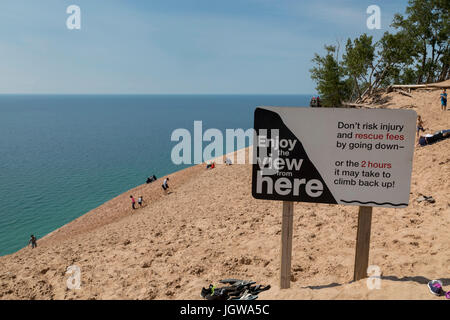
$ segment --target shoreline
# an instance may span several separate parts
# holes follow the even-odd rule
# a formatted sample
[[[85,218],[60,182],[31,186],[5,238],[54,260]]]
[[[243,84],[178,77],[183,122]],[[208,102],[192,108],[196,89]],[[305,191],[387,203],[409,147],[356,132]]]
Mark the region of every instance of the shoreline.
[[[164,196],[160,185],[165,177],[171,176],[170,185],[175,184],[176,191],[176,181],[183,183],[190,178],[195,176],[199,170],[203,170],[206,162],[217,161],[217,159],[229,157],[233,159],[239,151],[244,150],[247,162],[252,153],[247,150],[251,150],[252,145],[217,157],[200,164],[194,164],[187,168],[178,170],[157,179],[156,183],[142,184],[128,190],[108,200],[102,204],[88,211],[71,221],[52,231],[41,238],[37,239],[39,244],[48,245],[48,241],[52,243],[56,241],[62,240],[67,237],[71,237],[86,233],[109,224],[117,222],[124,218],[133,214],[132,208],[125,209],[123,203],[129,204],[129,195],[140,193],[147,194],[151,191],[152,196],[144,196],[144,201],[148,200],[157,201]],[[104,208],[108,208],[107,212],[101,214],[107,220],[102,221],[95,219],[95,224],[86,229],[85,220],[90,218]],[[28,246],[6,255],[0,256],[0,258],[14,255],[28,248]],[[120,214],[113,214],[114,208],[120,208]]]

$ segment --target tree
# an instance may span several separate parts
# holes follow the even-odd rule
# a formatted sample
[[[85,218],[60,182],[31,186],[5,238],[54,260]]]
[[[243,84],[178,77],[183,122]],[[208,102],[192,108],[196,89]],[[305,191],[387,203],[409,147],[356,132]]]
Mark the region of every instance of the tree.
[[[372,83],[372,79],[376,66],[374,66],[375,52],[375,45],[371,36],[367,36],[367,34],[363,34],[352,42],[352,40],[348,39],[346,47],[346,51],[343,57],[343,64],[347,77],[348,75],[353,88],[352,97],[355,98],[355,90],[359,100],[363,96],[361,91],[363,87],[368,87],[371,91]]]
[[[324,106],[338,106],[345,100],[361,102],[379,88],[389,86],[395,83],[405,84],[442,81],[450,78],[450,45],[449,41],[450,27],[450,0],[409,0],[405,16],[396,13],[392,24],[398,31],[393,34],[386,31],[380,40],[374,43],[372,37],[364,34],[353,40],[348,39],[341,62],[339,62],[339,49],[333,46],[326,46],[326,55],[322,57],[316,54],[313,60],[316,66],[310,70],[312,79],[317,82],[317,89],[322,96]]]
[[[448,68],[445,57],[448,56],[449,16],[450,5],[448,0],[410,0],[406,9],[406,17],[400,14],[396,14],[392,25],[408,36],[412,45],[412,49],[411,54],[416,57],[416,61],[417,83],[432,82],[437,80],[443,69]]]
[[[394,83],[409,83],[414,82],[418,75],[409,67],[417,56],[414,45],[410,40],[406,32],[400,32],[393,34],[385,32],[379,43],[379,50],[377,53],[379,60],[377,75],[374,87],[385,86]]]
[[[312,79],[317,83],[316,89],[319,93],[321,97],[321,104],[325,107],[337,107],[341,106],[343,101],[348,99],[349,95],[349,82],[343,79],[345,73],[343,67],[338,61],[338,57],[339,53],[335,46],[325,46],[326,55],[322,57],[316,53],[314,58],[312,61],[317,65],[310,70]]]

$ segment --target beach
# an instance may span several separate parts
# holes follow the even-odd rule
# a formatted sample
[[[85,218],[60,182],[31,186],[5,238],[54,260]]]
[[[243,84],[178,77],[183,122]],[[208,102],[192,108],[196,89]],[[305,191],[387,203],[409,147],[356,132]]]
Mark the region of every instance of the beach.
[[[38,248],[27,247],[13,254],[0,257],[0,299],[200,299],[200,289],[225,278],[236,278],[256,281],[262,284],[271,285],[271,289],[260,294],[259,299],[443,299],[429,294],[427,281],[440,278],[448,291],[450,284],[450,237],[447,231],[450,226],[450,201],[447,194],[450,189],[450,138],[428,146],[415,148],[409,205],[406,209],[373,208],[373,216],[369,265],[377,265],[381,271],[381,288],[370,290],[365,279],[352,283],[356,236],[358,207],[302,203],[296,203],[294,207],[294,223],[291,288],[284,290],[279,289],[282,202],[257,200],[251,196],[251,165],[218,165],[213,170],[206,170],[204,163],[170,174],[170,194],[164,194],[161,187],[162,177],[155,182],[139,186],[122,194],[38,240]],[[450,111],[439,111],[439,90],[411,90],[410,97],[394,92],[384,94],[377,100],[370,101],[368,106],[376,108],[412,109],[422,116],[428,133],[450,128]],[[67,289],[67,267],[76,265],[81,269],[81,289]],[[129,195],[144,197],[144,207],[137,210],[131,210]],[[415,201],[420,195],[433,196],[435,203]]]

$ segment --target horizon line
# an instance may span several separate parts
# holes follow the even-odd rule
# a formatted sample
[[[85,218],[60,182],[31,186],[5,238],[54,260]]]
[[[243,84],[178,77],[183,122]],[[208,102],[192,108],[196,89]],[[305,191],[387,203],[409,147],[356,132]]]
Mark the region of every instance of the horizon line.
[[[0,93],[0,96],[13,95],[59,95],[117,95],[318,95],[315,93]]]

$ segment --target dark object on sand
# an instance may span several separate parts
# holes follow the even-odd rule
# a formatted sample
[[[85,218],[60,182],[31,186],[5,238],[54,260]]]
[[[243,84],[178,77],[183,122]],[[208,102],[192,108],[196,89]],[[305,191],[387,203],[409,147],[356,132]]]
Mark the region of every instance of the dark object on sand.
[[[443,286],[442,281],[438,280],[430,280],[427,285],[431,294],[438,296],[444,296],[448,299],[450,299],[450,290],[449,292],[445,292],[443,289],[442,284]]]
[[[420,196],[415,200],[420,203],[421,202],[425,201],[429,203],[435,203],[435,199],[432,196],[428,196],[422,195]]]
[[[148,177],[146,181],[147,184],[151,183],[157,180],[156,176],[154,174],[152,177]]]
[[[223,284],[228,284],[228,286],[218,288],[210,284],[208,288],[202,288],[201,295],[204,299],[209,300],[255,300],[258,298],[258,294],[269,289],[270,289],[270,285],[265,286],[261,285],[253,285],[257,282],[235,279],[226,279],[218,281]]]
[[[419,139],[418,143],[422,146],[423,146],[435,143],[442,140],[446,139],[450,137],[450,129],[448,130],[443,130],[439,131],[432,135],[420,136]]]

